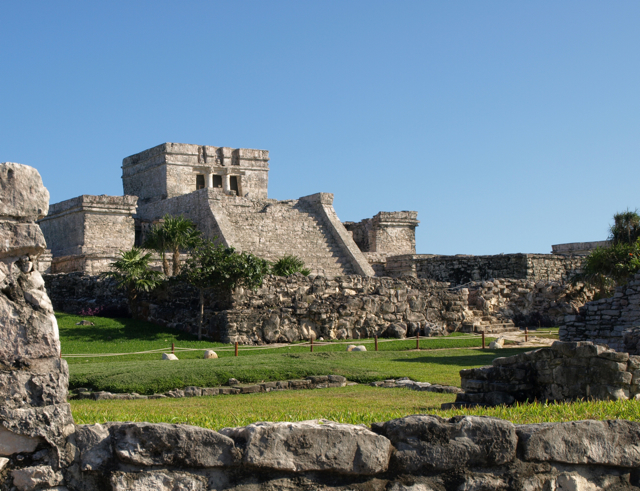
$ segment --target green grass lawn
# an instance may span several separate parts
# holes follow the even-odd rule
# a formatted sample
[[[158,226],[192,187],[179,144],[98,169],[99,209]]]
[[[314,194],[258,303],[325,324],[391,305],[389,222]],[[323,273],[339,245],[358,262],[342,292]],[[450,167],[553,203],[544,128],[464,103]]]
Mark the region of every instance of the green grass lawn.
[[[490,364],[494,356],[508,356],[522,351],[507,349],[501,351],[468,349],[481,344],[480,338],[470,339],[466,336],[451,336],[447,338],[425,338],[420,341],[421,351],[415,350],[416,340],[392,341],[380,340],[379,351],[375,353],[373,343],[368,344],[369,352],[346,352],[346,345],[355,341],[328,343],[323,346],[315,346],[312,354],[307,346],[292,346],[276,349],[253,349],[243,346],[238,357],[234,357],[233,346],[197,340],[191,335],[145,322],[128,319],[89,318],[96,326],[76,326],[81,317],[58,313],[62,351],[70,365],[70,388],[84,387],[115,392],[161,393],[171,389],[193,385],[207,387],[225,384],[231,376],[245,383],[302,378],[311,375],[339,374],[360,383],[406,376],[414,380],[451,385],[460,385],[459,370]],[[162,361],[160,353],[119,356],[89,356],[93,354],[127,353],[163,348],[168,351],[171,343],[197,351],[177,352],[180,360],[172,362]],[[216,360],[204,360],[201,355],[206,348],[216,349],[220,357]],[[86,354],[86,357],[69,357],[74,354]],[[356,344],[367,342],[359,339]]]
[[[103,423],[109,421],[140,421],[190,424],[216,430],[231,426],[242,426],[258,421],[298,421],[322,418],[343,423],[358,424],[369,424],[415,414],[436,414],[446,418],[456,415],[472,415],[491,416],[512,421],[516,424],[580,420],[585,419],[626,419],[640,422],[640,401],[617,401],[581,402],[557,404],[526,404],[510,407],[484,408],[440,411],[441,403],[454,401],[455,395],[413,391],[406,389],[386,389],[360,385],[343,388],[276,392],[241,395],[172,399],[117,401],[119,400],[93,401],[85,400],[71,401],[72,413],[77,424]]]
[[[378,353],[366,340],[328,343],[309,352],[309,346],[291,346],[279,349],[254,349],[241,347],[240,356],[235,357],[231,346],[197,339],[186,333],[131,319],[88,318],[96,326],[75,326],[81,317],[57,313],[60,328],[62,352],[70,364],[70,388],[84,387],[115,392],[159,393],[191,385],[211,387],[224,384],[232,376],[246,383],[301,378],[311,375],[338,374],[360,383],[406,376],[414,380],[460,386],[460,369],[488,365],[497,356],[509,356],[527,349],[478,350],[481,340],[454,335],[446,338],[423,338],[420,343],[421,351],[415,350],[415,341],[380,341]],[[458,414],[476,414],[496,416],[519,423],[594,418],[598,419],[617,418],[640,420],[640,403],[635,401],[546,405],[528,404],[523,406],[440,411],[440,404],[454,400],[455,395],[397,389],[385,389],[360,385],[343,388],[193,398],[121,401],[115,400],[100,401],[82,400],[71,401],[73,414],[77,423],[93,423],[111,421],[139,421],[185,423],[216,429],[259,421],[295,421],[320,418],[355,424],[382,421],[417,413],[434,413],[446,417]],[[176,352],[181,360],[172,362],[160,360],[160,353],[99,357],[90,356],[72,357],[67,355],[88,355],[159,350],[169,351],[171,344],[196,351]],[[367,344],[368,352],[348,353],[345,344]],[[221,357],[216,360],[202,360],[202,350],[214,348]]]

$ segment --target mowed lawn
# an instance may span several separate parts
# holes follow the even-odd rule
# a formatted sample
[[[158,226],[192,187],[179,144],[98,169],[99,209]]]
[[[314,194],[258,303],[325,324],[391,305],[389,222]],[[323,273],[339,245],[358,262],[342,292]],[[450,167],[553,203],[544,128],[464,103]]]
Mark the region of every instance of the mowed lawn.
[[[214,386],[225,384],[231,376],[245,383],[302,378],[310,375],[339,374],[361,384],[388,378],[408,377],[414,380],[460,386],[460,369],[488,365],[496,356],[509,356],[527,349],[478,350],[481,340],[458,336],[443,338],[425,338],[420,341],[421,351],[415,350],[415,341],[380,341],[378,352],[373,351],[373,343],[362,340],[316,346],[312,354],[307,346],[260,349],[240,348],[240,356],[234,357],[233,346],[199,340],[185,333],[130,319],[87,318],[96,326],[75,326],[81,317],[58,314],[63,355],[70,363],[70,388],[85,387],[116,392],[159,393],[189,385]],[[483,408],[441,411],[440,404],[455,400],[455,395],[358,385],[338,388],[192,398],[119,401],[73,400],[71,404],[75,422],[87,424],[110,421],[142,421],[192,424],[214,429],[249,424],[256,421],[296,421],[321,418],[352,424],[367,424],[420,413],[437,414],[444,417],[462,414],[493,416],[521,423],[586,419],[625,419],[640,421],[640,401],[580,402],[568,404],[525,404],[513,407]],[[91,355],[127,353],[154,350],[169,351],[171,343],[175,343],[180,361],[160,361],[161,353],[99,357]],[[347,343],[365,344],[370,351],[350,353],[345,351]],[[202,360],[203,349],[214,348],[221,357],[216,360]],[[69,356],[74,354],[89,355],[78,358]],[[195,351],[180,351],[179,348],[190,348]]]
[[[482,343],[478,338],[470,339],[466,336],[451,336],[447,338],[425,338],[420,341],[421,351],[415,350],[416,340],[392,341],[380,340],[379,351],[375,353],[373,343],[361,340],[315,346],[312,354],[307,346],[291,346],[278,349],[254,349],[241,347],[239,356],[235,358],[232,346],[198,340],[188,334],[144,322],[127,319],[88,318],[96,326],[76,326],[81,317],[58,314],[63,355],[70,364],[70,385],[72,389],[80,387],[117,392],[136,392],[142,394],[152,394],[192,385],[204,387],[223,386],[232,376],[245,383],[303,378],[312,375],[336,374],[345,376],[351,381],[362,383],[406,376],[414,380],[460,386],[459,370],[466,368],[487,365],[497,356],[508,356],[522,351],[522,349],[484,350],[465,348]],[[160,352],[122,356],[97,356],[93,355],[139,352],[162,348],[169,351],[171,342],[196,351],[176,351],[180,361],[162,361]],[[346,352],[346,345],[367,343],[368,352]],[[221,357],[215,360],[203,360],[203,349],[214,348]],[[70,357],[82,353],[87,357]]]

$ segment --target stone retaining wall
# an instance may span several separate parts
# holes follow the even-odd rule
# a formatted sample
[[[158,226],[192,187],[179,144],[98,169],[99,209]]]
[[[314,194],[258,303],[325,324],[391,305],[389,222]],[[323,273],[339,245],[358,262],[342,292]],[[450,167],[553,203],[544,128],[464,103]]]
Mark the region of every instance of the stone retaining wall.
[[[469,290],[468,303],[470,309],[476,309],[492,315],[501,320],[512,320],[517,326],[526,327],[557,327],[564,322],[565,315],[577,313],[582,306],[593,298],[595,291],[583,284],[573,285],[565,282],[499,278],[485,281],[473,281],[464,286]]]
[[[592,292],[580,285],[576,286],[555,282],[534,282],[530,280],[496,280],[470,283],[467,288],[450,289],[446,283],[408,277],[398,278],[379,278],[354,275],[330,279],[320,276],[295,275],[287,278],[267,276],[262,287],[256,291],[239,290],[234,296],[230,305],[212,291],[205,294],[205,336],[213,339],[252,344],[295,341],[312,337],[328,340],[370,337],[374,335],[395,337],[414,336],[418,329],[426,337],[472,327],[481,318],[494,319],[496,323],[512,320],[522,326],[557,326],[567,313],[577,312],[579,307],[592,297]],[[116,289],[113,280],[73,273],[66,275],[44,275],[45,281],[55,309],[72,313],[85,311],[104,308],[112,312],[127,312],[127,301],[123,292]],[[145,297],[139,315],[149,321],[196,334],[199,326],[199,292],[185,284],[170,282]]]
[[[567,255],[543,254],[505,254],[485,256],[458,255],[454,256],[430,255],[418,255],[414,254],[394,256],[387,259],[386,272],[389,276],[411,276],[439,281],[448,282],[454,285],[463,285],[472,281],[479,281],[494,278],[525,279],[536,281],[565,281],[575,273],[580,271],[584,257]]]
[[[613,297],[590,302],[581,307],[578,312],[565,316],[564,322],[559,331],[560,339],[564,341],[591,341],[601,344],[607,344],[610,348],[620,351],[625,350],[624,335],[640,325],[640,274],[636,274],[634,278],[627,285],[617,288]]]
[[[461,370],[462,388],[465,392],[458,395],[454,403],[442,407],[475,406],[491,406],[536,400],[543,401],[569,401],[579,399],[611,400],[628,399],[640,393],[640,357],[618,352],[587,342],[568,343],[557,341],[549,348],[543,348],[509,357],[495,359],[491,367]]]

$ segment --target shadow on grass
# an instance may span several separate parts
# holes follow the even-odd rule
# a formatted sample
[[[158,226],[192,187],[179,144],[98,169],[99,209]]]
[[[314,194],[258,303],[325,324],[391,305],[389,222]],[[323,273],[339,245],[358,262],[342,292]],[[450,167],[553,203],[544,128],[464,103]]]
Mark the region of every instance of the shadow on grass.
[[[197,341],[197,336],[178,330],[149,323],[144,321],[128,318],[113,318],[85,317],[60,314],[56,315],[59,325],[60,332],[65,338],[86,341],[121,341],[126,340],[155,341],[168,336],[177,341]],[[93,326],[77,326],[76,321],[87,320],[96,324]]]
[[[408,358],[398,358],[391,360],[395,362],[416,363],[425,363],[466,367],[474,365],[490,365],[495,358],[502,357],[506,357],[532,350],[529,348],[520,348],[518,349],[482,350],[477,350],[477,354],[472,354],[456,356],[428,356]]]

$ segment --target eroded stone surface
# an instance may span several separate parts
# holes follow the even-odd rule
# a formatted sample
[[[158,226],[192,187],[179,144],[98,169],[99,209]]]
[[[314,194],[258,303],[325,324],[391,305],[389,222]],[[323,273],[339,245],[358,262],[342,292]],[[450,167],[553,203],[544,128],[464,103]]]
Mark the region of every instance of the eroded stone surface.
[[[387,437],[397,449],[392,458],[403,472],[413,472],[427,470],[444,470],[475,465],[498,465],[512,461],[516,455],[517,440],[515,426],[511,423],[500,419],[470,416],[452,418],[448,420],[432,415],[414,415],[374,425],[374,430]]]
[[[68,382],[68,366],[66,361],[56,358],[45,358],[28,361],[28,365],[23,365],[20,370],[5,368],[0,367],[0,404],[7,408],[17,408],[33,406],[42,406],[54,404],[60,404],[66,402]]]
[[[640,424],[624,420],[602,421],[587,420],[574,422],[522,425],[517,426],[519,445],[524,459],[528,461],[546,461],[576,464],[598,464],[625,467],[640,467]]]
[[[122,462],[139,465],[171,465],[193,467],[212,467],[232,465],[237,460],[238,455],[232,439],[214,431],[194,426],[182,425],[139,423],[125,423],[111,426],[110,430],[113,437],[116,456]]]
[[[16,163],[7,162],[0,164],[0,217],[7,217],[23,219],[34,221],[45,216],[48,212],[49,202],[49,193],[42,183],[42,179],[37,170],[32,167]]]
[[[372,432],[364,427],[334,423],[303,422],[293,423],[256,423],[240,428],[228,428],[221,430],[222,434],[229,436],[239,442],[246,442],[243,462],[255,467],[287,471],[310,471],[329,470],[337,472],[368,475],[383,472],[387,469],[391,450],[391,445],[388,439]]]
[[[12,471],[11,474],[13,478],[13,485],[20,491],[30,491],[43,486],[56,486],[62,483],[64,479],[62,473],[56,471],[50,466],[43,466],[35,466],[18,469]]]
[[[150,490],[159,491],[205,491],[207,488],[207,482],[206,478],[182,472],[157,471],[153,472],[131,472],[127,473],[123,472],[117,472],[112,475],[111,482],[113,491],[146,491]]]
[[[0,406],[0,425],[13,433],[29,437],[40,437],[55,448],[57,460],[62,464],[72,458],[65,439],[75,430],[69,404],[64,404],[50,405],[42,407],[12,409]]]
[[[84,471],[95,471],[102,470],[108,466],[110,461],[113,456],[111,436],[108,427],[98,424],[93,425],[80,425],[76,426],[75,437],[75,442],[80,454],[80,468]]]
[[[0,427],[0,455],[7,456],[11,456],[11,455],[24,452],[29,453],[34,451],[43,440],[42,438],[25,436],[14,433],[1,426]]]
[[[0,363],[7,363],[12,364],[15,360],[59,357],[60,352],[59,333],[56,319],[52,313],[33,309],[20,295],[20,291],[16,287],[16,295],[13,300],[0,292],[0,324],[3,328],[0,332],[0,344],[3,348],[0,352]]]

